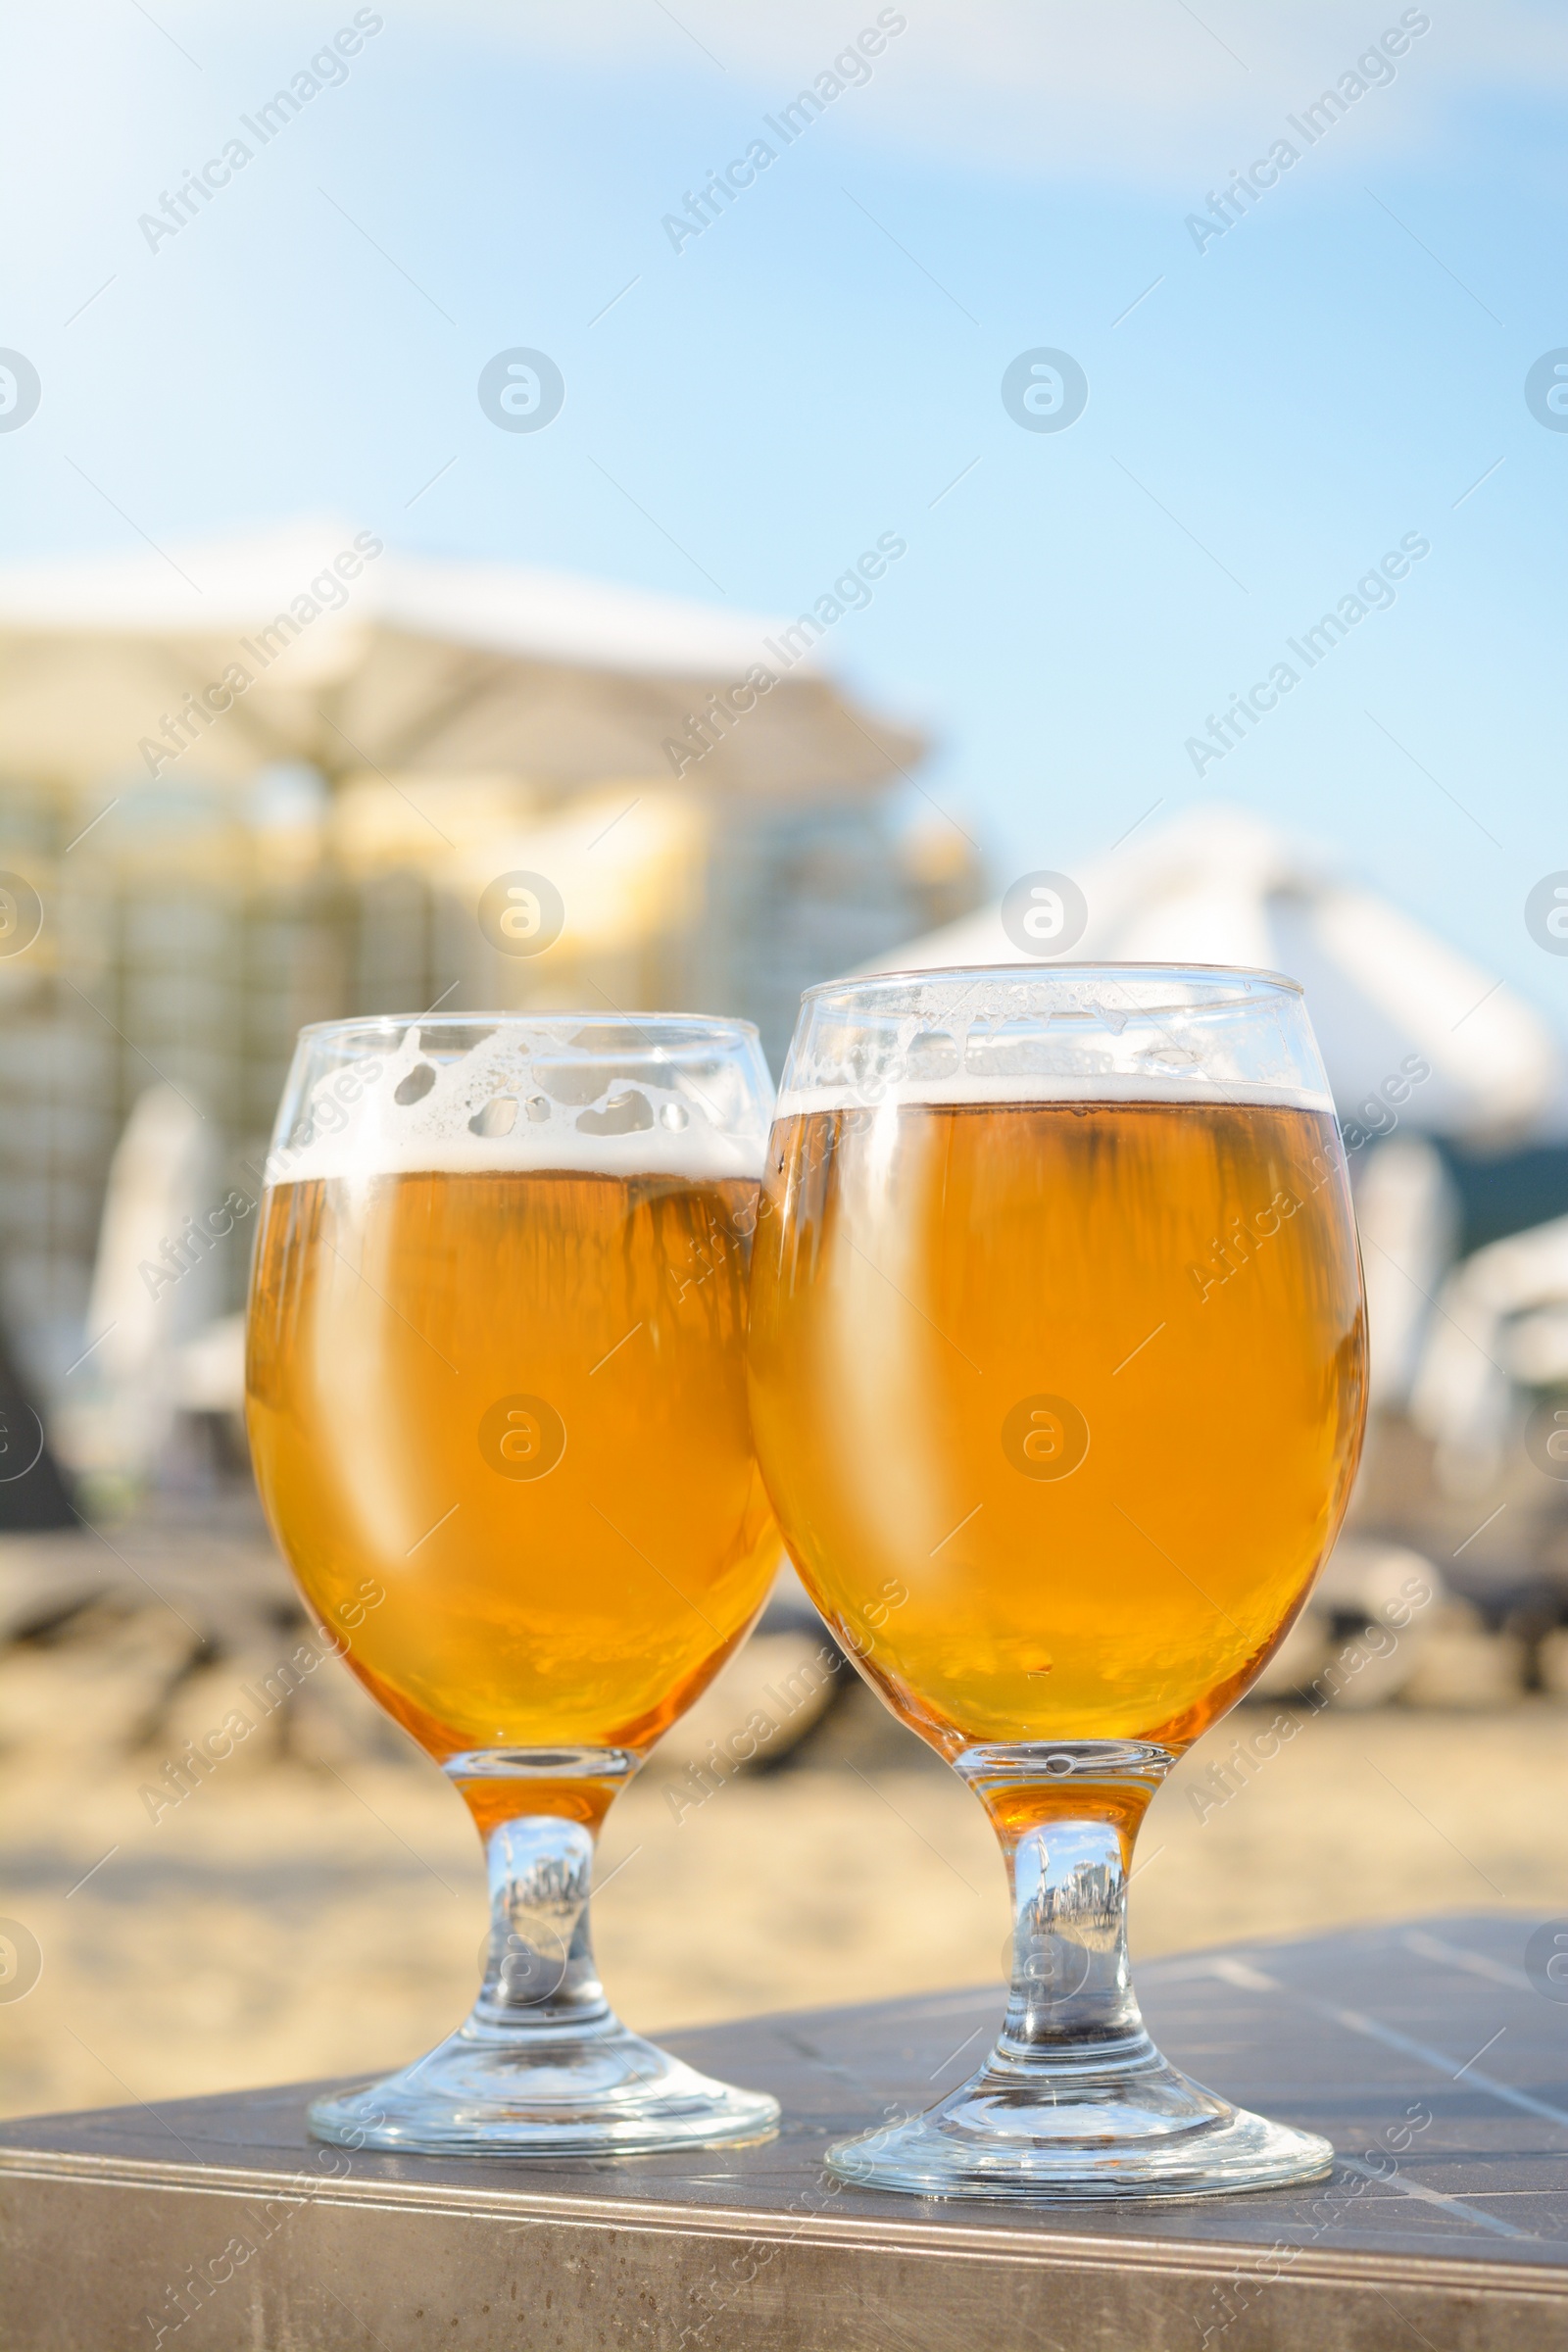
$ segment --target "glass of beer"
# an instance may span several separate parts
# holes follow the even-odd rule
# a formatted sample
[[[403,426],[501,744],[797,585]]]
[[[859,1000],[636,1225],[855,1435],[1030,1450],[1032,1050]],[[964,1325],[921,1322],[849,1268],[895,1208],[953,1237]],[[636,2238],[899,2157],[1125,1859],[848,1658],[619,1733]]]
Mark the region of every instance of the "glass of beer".
[[[312,1607],[360,1681],[449,1775],[471,1811],[487,1852],[492,1938],[473,2012],[440,2047],[389,2080],[318,2099],[310,2128],[328,2142],[435,2152],[610,2154],[757,2139],[777,2123],[773,2098],[710,2081],[621,2026],[594,1971],[587,1907],[596,1837],[613,1796],[740,1642],[764,1599],[780,1545],[751,1447],[744,1362],[748,1263],[772,1089],[754,1028],[691,1015],[396,1018],[325,1024],[302,1033],[269,1160],[248,1316],[248,1420],[258,1482],[272,1529]]]
[[[1204,2194],[1310,2180],[1330,2166],[1326,2141],[1233,2108],[1169,2066],[1145,2033],[1128,1972],[1124,1913],[1133,1843],[1147,1805],[1179,1755],[1243,1694],[1290,1627],[1337,1535],[1358,1456],[1364,1412],[1363,1294],[1343,1152],[1318,1051],[1296,983],[1248,969],[1082,966],[928,972],[831,984],[808,995],[785,1072],[760,1207],[753,1272],[750,1349],[753,1435],[787,1547],[817,1603],[885,1703],[971,1786],[999,1834],[1012,1890],[1011,1988],[1001,2036],[979,2071],[932,2109],[833,2148],[828,2163],[846,2180],[929,2195],[1027,2199]]]

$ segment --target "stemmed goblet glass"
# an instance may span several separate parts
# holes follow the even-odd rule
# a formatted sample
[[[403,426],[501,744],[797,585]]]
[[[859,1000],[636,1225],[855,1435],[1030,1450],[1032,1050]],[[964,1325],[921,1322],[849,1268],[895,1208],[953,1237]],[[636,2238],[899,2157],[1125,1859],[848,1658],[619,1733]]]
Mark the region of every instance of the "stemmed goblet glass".
[[[248,1416],[257,1476],[272,1528],[310,1602],[342,1641],[350,1669],[443,1768],[465,1797],[486,1846],[493,1924],[483,1984],[469,2019],[433,2052],[386,2081],[317,2101],[310,2124],[318,2138],[373,2147],[517,2154],[618,2153],[759,2138],[777,2123],[773,2098],[710,2082],[622,2027],[604,2000],[588,1936],[588,1899],[595,1840],[612,1798],[745,1636],[777,1566],[778,1541],[751,1450],[745,1385],[746,1268],[772,1089],[753,1028],[693,1015],[402,1017],[320,1025],[302,1034],[270,1158],[249,1311]]]
[[[831,2168],[858,2182],[934,2195],[1035,2199],[1212,2193],[1317,2178],[1332,2157],[1325,2140],[1235,2109],[1168,2065],[1145,2033],[1128,1972],[1124,1911],[1133,1841],[1150,1799],[1181,1753],[1245,1691],[1290,1626],[1336,1536],[1357,1461],[1363,1420],[1364,1336],[1359,1264],[1341,1140],[1298,987],[1268,972],[1108,964],[917,973],[832,984],[808,993],[786,1066],[759,1214],[750,1343],[753,1435],[785,1540],[806,1584],[886,1703],[973,1788],[1001,1838],[1013,1895],[1012,1982],[1002,2034],[980,2070],[931,2110],[832,2149]],[[866,1598],[904,1592],[867,1640]]]

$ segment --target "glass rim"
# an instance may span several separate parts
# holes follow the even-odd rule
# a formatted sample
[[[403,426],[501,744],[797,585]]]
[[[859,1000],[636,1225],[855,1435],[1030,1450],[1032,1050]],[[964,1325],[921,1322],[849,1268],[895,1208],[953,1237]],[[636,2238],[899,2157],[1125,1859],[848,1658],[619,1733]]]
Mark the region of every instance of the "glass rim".
[[[605,1027],[620,1026],[671,1028],[687,1036],[760,1042],[757,1024],[737,1016],[667,1011],[588,1011],[570,1007],[556,1009],[542,1007],[500,1011],[398,1012],[342,1017],[301,1025],[296,1034],[298,1042],[388,1029],[404,1032],[411,1028],[534,1026],[558,1023]],[[637,1046],[613,1048],[617,1054],[636,1053]],[[585,1054],[599,1050],[585,1047]]]
[[[1188,961],[1103,960],[1022,964],[995,963],[922,967],[847,976],[812,984],[802,992],[803,1004],[843,991],[851,994],[863,990],[927,982],[987,979],[1003,983],[1100,973],[1117,976],[1135,974],[1173,979],[1192,974],[1257,981],[1298,999],[1305,995],[1302,984],[1289,975],[1270,968]],[[1200,1008],[1210,1011],[1244,999],[1217,1000]]]

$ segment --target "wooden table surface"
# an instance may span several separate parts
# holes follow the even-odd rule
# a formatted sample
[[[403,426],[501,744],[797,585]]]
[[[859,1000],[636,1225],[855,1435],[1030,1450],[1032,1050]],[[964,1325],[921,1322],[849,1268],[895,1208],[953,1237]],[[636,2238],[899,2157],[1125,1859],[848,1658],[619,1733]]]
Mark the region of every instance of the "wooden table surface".
[[[1482,1915],[1148,1963],[1138,1978],[1151,2028],[1171,2059],[1240,2103],[1329,2135],[1340,2155],[1332,2180],[1310,2189],[1184,2203],[1037,2208],[943,2203],[835,2187],[819,2169],[823,2145],[896,2104],[926,2105],[976,2063],[1001,2014],[1000,1989],[755,2020],[664,2038],[705,2069],[779,2095],[785,2127],[773,2142],[743,2150],[572,2164],[390,2157],[318,2148],[304,2135],[307,2085],[0,2123],[0,2223],[7,2352],[227,2352],[618,2351],[622,2347],[704,2347],[706,2352],[1176,2352],[1362,2351],[1511,2352],[1568,2346],[1568,1990],[1544,1974],[1542,1921]]]

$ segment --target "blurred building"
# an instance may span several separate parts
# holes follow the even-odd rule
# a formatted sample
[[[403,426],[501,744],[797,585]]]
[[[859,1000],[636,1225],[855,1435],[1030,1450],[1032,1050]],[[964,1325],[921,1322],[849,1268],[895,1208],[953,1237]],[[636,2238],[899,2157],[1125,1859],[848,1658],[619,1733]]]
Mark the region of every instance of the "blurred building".
[[[507,566],[410,560],[348,525],[325,520],[241,542],[96,562],[0,569],[0,899],[19,911],[0,925],[0,1306],[26,1368],[55,1398],[94,1378],[87,1309],[110,1158],[139,1098],[169,1088],[203,1122],[205,1185],[241,1183],[264,1150],[297,1028],[343,1013],[583,1005],[710,1008],[756,1019],[777,1066],[802,989],[978,902],[974,850],[959,833],[900,821],[920,739],[855,704],[805,657],[782,672],[762,645],[776,623]],[[561,933],[538,955],[503,953],[478,918],[484,891],[516,871],[545,876],[562,903]],[[225,1303],[238,1303],[244,1238],[229,1252]]]

